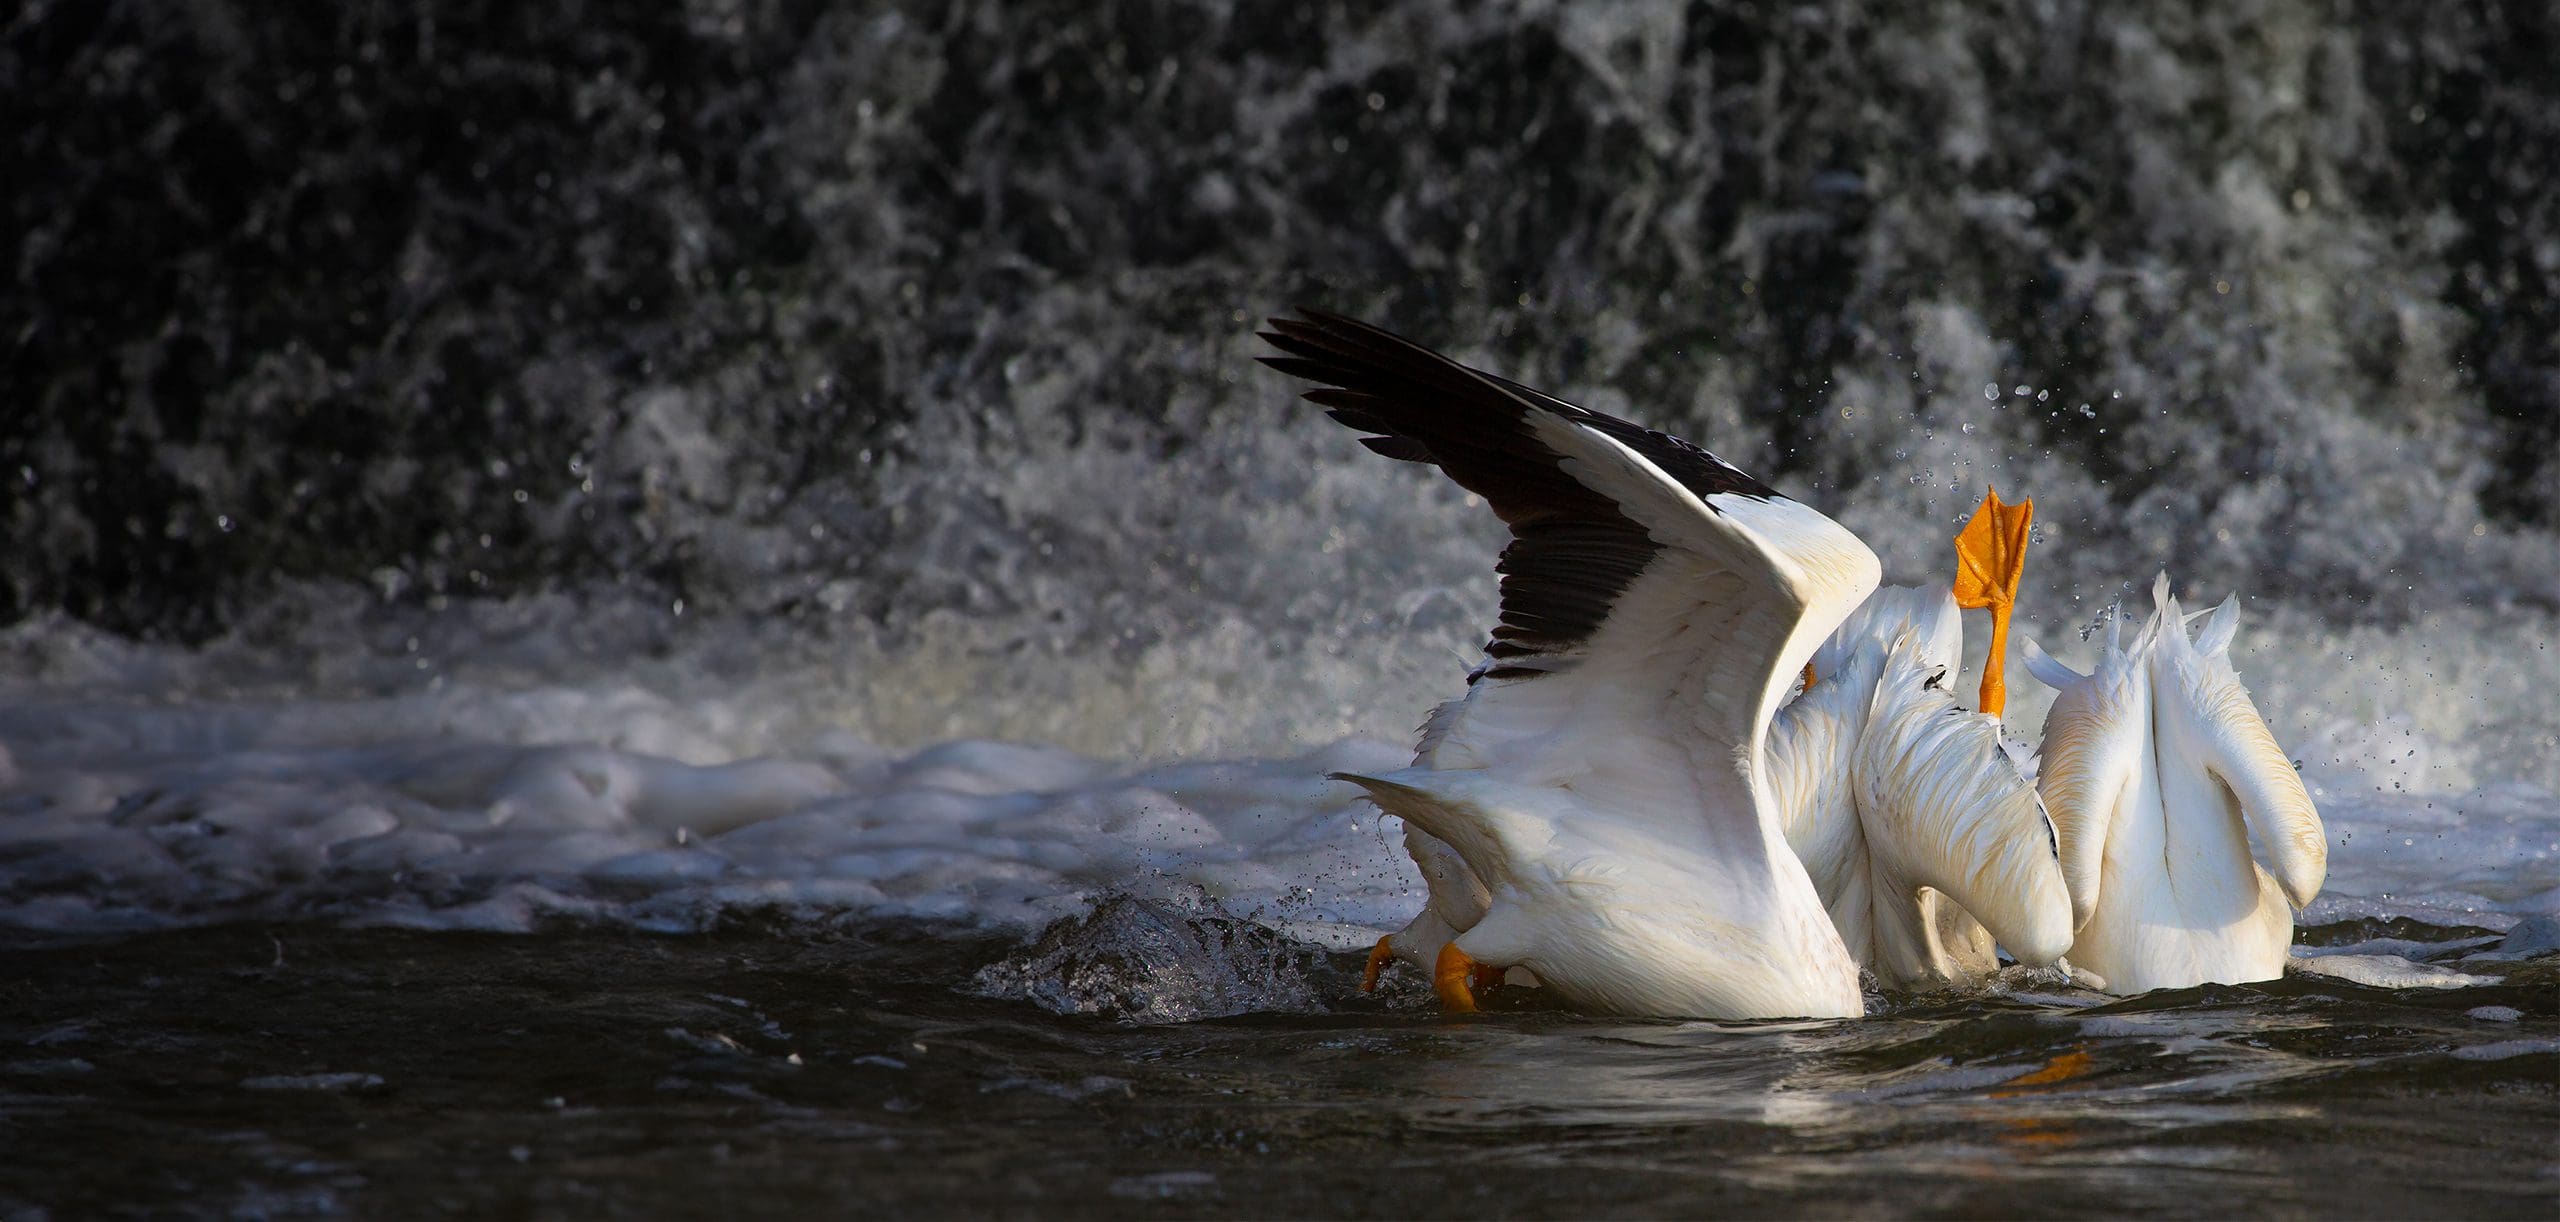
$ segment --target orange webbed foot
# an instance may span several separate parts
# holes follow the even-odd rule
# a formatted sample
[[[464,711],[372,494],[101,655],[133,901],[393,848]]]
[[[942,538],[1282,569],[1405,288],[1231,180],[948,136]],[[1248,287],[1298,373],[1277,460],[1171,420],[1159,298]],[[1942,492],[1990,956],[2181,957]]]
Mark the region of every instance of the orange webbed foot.
[[[1443,946],[1435,962],[1434,988],[1445,1009],[1454,1013],[1473,1013],[1479,1010],[1472,987],[1483,978],[1479,975],[1487,969],[1450,942]]]
[[[1977,705],[1982,712],[1998,717],[2005,707],[2004,663],[2008,625],[2014,607],[2033,515],[2032,498],[2007,506],[1992,488],[1955,540],[1958,564],[1952,591],[1960,608],[1990,610],[1994,622]]]
[[[1365,994],[1374,992],[1384,968],[1394,960],[1391,935],[1381,937],[1370,952],[1365,969],[1360,991]]]

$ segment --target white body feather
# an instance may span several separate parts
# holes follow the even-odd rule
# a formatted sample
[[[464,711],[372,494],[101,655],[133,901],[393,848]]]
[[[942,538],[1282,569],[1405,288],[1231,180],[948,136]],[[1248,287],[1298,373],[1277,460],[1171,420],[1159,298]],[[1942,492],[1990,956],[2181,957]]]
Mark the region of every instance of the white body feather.
[[[2316,808],[2231,667],[2227,653],[2236,627],[2236,602],[2222,603],[2193,643],[2164,574],[2155,587],[2155,613],[2129,643],[2113,627],[2093,673],[2081,676],[2028,644],[2029,670],[2058,692],[2046,723],[2040,785],[2059,832],[2079,927],[2069,958],[2121,993],[2280,977],[2292,937],[2294,908],[2310,903],[2325,877],[2326,841]],[[2250,856],[2252,831],[2267,857],[2264,866]]]
[[[1575,666],[1528,680],[1482,680],[1435,718],[1417,767],[1381,777],[1348,776],[1401,818],[1432,893],[1422,914],[1390,943],[1407,962],[1424,962],[1449,938],[1478,961],[1525,968],[1577,1008],[1606,1012],[1729,1018],[1849,1016],[1864,1012],[1856,968],[1778,823],[1778,807],[1762,780],[1765,733],[1775,705],[1829,627],[1877,581],[1877,562],[1850,534],[1800,504],[1735,498],[1710,510],[1688,497],[1706,554],[1668,551],[1629,588]],[[1588,481],[1650,478],[1686,497],[1668,478],[1624,466],[1576,473]],[[1429,868],[1442,848],[1463,859],[1464,873]],[[1611,493],[1633,501],[1667,494],[1616,482]],[[1487,896],[1479,915],[1471,901],[1476,886]],[[1557,449],[1589,442],[1549,437]]]
[[[1816,653],[1817,684],[1780,712],[1771,732],[1771,771],[1789,842],[1804,863],[1851,954],[1889,988],[1971,980],[1995,969],[1994,937],[2023,963],[2050,964],[2069,947],[2073,922],[2069,895],[2056,855],[2056,836],[2034,789],[2002,748],[1998,720],[1962,709],[1945,689],[1961,650],[1960,614],[1947,590],[1881,589]]]

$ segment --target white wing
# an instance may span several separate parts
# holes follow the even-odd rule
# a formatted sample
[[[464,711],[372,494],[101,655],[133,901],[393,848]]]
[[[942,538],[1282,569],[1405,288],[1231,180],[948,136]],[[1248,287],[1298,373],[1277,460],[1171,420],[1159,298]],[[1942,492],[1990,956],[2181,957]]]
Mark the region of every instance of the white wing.
[[[2175,598],[2167,596],[2165,573],[2156,596],[2162,607],[2163,627],[2154,661],[2155,717],[2162,733],[2223,787],[2224,800],[2243,816],[2272,874],[2296,909],[2310,904],[2325,880],[2326,832],[2306,789],[2246,691],[2227,655],[2238,620],[2236,599],[2227,599],[2211,616],[2195,643],[2189,644]]]
[[[1929,587],[1887,586],[1877,590],[1841,623],[1812,659],[1818,676],[1826,676],[1845,665],[1850,655],[1867,643],[1891,646],[1907,631],[1912,635],[1919,658],[1925,666],[1943,669],[1951,687],[1961,666],[1963,643],[1961,612],[1950,585]]]
[[[1441,769],[1500,768],[1513,782],[1568,787],[1590,811],[1726,859],[1785,852],[1758,776],[1769,718],[1818,644],[1876,586],[1881,570],[1873,553],[1844,529],[1690,444],[1481,373],[1367,325],[1311,311],[1306,321],[1276,320],[1264,337],[1288,354],[1265,362],[1327,386],[1306,393],[1382,455],[1432,464],[1485,499],[1513,531],[1502,557],[1502,618],[1458,708],[1436,723],[1435,765]]]
[[[2040,966],[2063,956],[2071,945],[2076,916],[2059,862],[2058,834],[2036,792],[2001,747],[1999,719],[1963,709],[1944,688],[1945,671],[1924,661],[1913,638],[1906,636],[1889,652],[1853,769],[1867,844],[1887,875],[1944,893],[1985,926],[2019,961]],[[1918,906],[1916,895],[1892,896],[1892,900]]]
[[[2110,617],[2106,640],[2093,673],[2083,676],[2054,659],[2030,638],[2023,649],[2030,673],[2057,692],[2045,720],[2037,784],[2058,833],[2062,868],[2071,894],[2075,927],[2086,925],[2099,904],[2111,824],[2139,788],[2152,754],[2152,692],[2150,660],[2158,624],[2145,625],[2130,646],[2122,640],[2119,620]]]
[[[2121,642],[2113,621],[2094,673],[2083,677],[2027,642],[2028,669],[2058,693],[2046,721],[2040,787],[2060,831],[2065,868],[2079,921],[2085,922],[2099,901],[2102,863],[2111,820],[2138,784],[2147,758],[2166,781],[2198,768],[2218,790],[2218,796],[2253,832],[2276,881],[2296,908],[2308,904],[2325,879],[2326,833],[2307,791],[2259,714],[2227,657],[2238,619],[2236,603],[2228,600],[2213,612],[2196,641],[2187,640],[2185,615],[2167,590],[2165,573],[2154,589],[2155,611],[2129,644]]]
[[[1789,845],[1802,861],[1852,954],[1867,964],[1872,922],[1868,881],[1870,855],[1854,792],[1852,762],[1875,699],[1875,687],[1883,666],[1883,651],[1869,641],[1844,654],[1835,648],[1842,639],[1837,634],[1813,662],[1819,673],[1817,684],[1784,706],[1773,720],[1768,738],[1765,771]],[[1834,655],[1827,668],[1822,655]]]

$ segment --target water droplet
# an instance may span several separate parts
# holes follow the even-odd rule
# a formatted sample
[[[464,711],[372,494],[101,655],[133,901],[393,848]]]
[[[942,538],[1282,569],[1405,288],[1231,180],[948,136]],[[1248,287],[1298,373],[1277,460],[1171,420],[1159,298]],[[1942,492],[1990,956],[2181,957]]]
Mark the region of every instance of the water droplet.
[[[1995,382],[1984,386],[1984,393],[1986,400],[1995,401],[1999,398],[1999,388]]]

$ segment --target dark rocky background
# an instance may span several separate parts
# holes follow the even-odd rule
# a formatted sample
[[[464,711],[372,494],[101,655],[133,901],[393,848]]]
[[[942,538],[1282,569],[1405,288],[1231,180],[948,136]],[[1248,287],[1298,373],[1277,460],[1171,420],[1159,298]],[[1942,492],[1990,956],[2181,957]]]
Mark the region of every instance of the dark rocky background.
[[[2470,601],[2560,602],[2547,562],[2560,521],[2560,19],[2549,4],[1685,4],[1587,14],[1435,5],[579,3],[32,0],[0,25],[0,211],[11,256],[0,295],[0,622],[56,612],[124,634],[201,640],[254,615],[281,582],[358,583],[393,604],[610,586],[742,613],[820,621],[970,601],[921,557],[910,495],[950,465],[1018,463],[1098,435],[1178,461],[1212,431],[1290,427],[1283,388],[1245,367],[1252,320],[1298,299],[1363,313],[1560,390],[1695,433],[1781,486],[1837,490],[1853,526],[1900,520],[1899,482],[1947,484],[1923,447],[2031,385],[2056,397],[1984,416],[1954,454],[2036,479],[2053,522],[2127,572],[2153,557],[2286,593],[2348,620],[2406,615],[2417,579]],[[1979,493],[1949,487],[1926,529]]]

